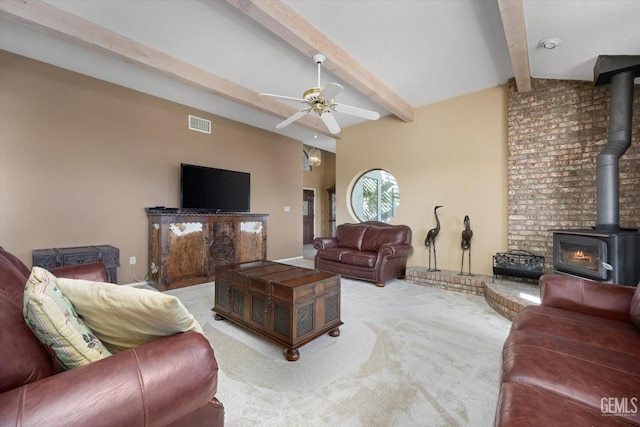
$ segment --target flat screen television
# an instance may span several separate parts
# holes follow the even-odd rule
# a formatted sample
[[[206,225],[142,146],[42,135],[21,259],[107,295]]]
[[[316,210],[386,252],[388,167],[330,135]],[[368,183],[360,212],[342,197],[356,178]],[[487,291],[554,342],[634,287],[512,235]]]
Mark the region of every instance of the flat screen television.
[[[231,212],[250,212],[250,173],[193,165],[182,163],[181,168],[180,209],[198,211]]]

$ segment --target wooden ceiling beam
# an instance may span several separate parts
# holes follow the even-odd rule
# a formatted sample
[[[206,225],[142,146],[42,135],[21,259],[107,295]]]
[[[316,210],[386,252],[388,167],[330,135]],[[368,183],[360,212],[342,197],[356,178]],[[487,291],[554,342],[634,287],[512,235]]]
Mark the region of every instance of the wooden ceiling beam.
[[[523,0],[498,0],[499,8],[510,55],[517,87],[519,92],[526,92],[531,90],[531,80],[529,58],[525,25]]]
[[[0,16],[28,26],[47,35],[64,40],[87,49],[133,64],[145,70],[188,85],[264,113],[285,119],[299,111],[272,99],[261,96],[256,92],[183,61],[72,14],[40,1],[26,0],[1,0],[0,5]],[[331,134],[321,120],[311,115],[306,115],[295,123],[319,133],[336,138],[341,136]]]
[[[366,96],[385,108],[405,122],[410,122],[414,120],[414,108],[340,47],[312,25],[292,8],[281,1],[249,0],[226,0],[231,4],[292,46],[311,58],[317,53],[323,53],[326,57],[323,67],[327,69]]]

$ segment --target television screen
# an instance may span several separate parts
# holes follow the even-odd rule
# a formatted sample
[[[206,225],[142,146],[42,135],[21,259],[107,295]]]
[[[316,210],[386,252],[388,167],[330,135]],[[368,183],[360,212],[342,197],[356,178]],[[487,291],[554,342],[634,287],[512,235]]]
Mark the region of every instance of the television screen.
[[[186,164],[181,164],[181,195],[180,208],[187,210],[227,212],[250,212],[250,173],[234,171]]]

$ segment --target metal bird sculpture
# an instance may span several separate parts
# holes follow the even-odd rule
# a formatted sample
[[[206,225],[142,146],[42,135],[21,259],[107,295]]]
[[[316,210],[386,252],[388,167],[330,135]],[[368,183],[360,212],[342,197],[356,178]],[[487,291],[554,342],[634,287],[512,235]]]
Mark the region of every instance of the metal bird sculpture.
[[[469,276],[471,276],[471,269],[470,262],[471,254],[471,239],[473,235],[473,232],[470,227],[470,219],[468,215],[465,215],[464,220],[464,224],[465,228],[462,232],[462,238],[461,243],[462,253],[461,268],[460,275],[463,275],[464,254],[465,250],[468,250],[468,262]]]
[[[435,240],[440,231],[440,222],[437,214],[437,210],[444,206],[437,205],[434,209],[434,214],[436,221],[436,227],[429,230],[425,239],[425,245],[429,250],[429,267],[428,271],[439,271],[437,268],[437,260],[436,253]],[[431,254],[433,248],[434,267],[435,268],[431,269]]]

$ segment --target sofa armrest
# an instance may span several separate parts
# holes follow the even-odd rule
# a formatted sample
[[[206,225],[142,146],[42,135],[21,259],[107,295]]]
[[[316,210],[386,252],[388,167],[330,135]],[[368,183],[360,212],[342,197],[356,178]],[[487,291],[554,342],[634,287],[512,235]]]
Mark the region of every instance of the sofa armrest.
[[[321,237],[319,238],[315,238],[313,243],[313,247],[317,250],[321,250],[338,247],[337,238],[333,238]]]
[[[567,276],[556,274],[545,274],[539,279],[541,298],[541,305],[624,322],[630,322],[630,306],[635,288],[626,286],[597,282],[572,276]]]
[[[50,271],[54,276],[72,279],[80,279],[98,282],[106,282],[107,280],[106,269],[103,263],[97,262],[92,263],[81,264],[52,268]]]
[[[413,253],[413,245],[383,245],[379,250],[379,256],[385,258],[407,257]]]
[[[216,393],[218,368],[211,345],[200,333],[188,332],[164,338],[114,355],[88,365],[78,367],[0,394],[0,418],[2,426],[26,425],[33,426],[63,425],[68,426],[161,426],[169,424],[208,404]]]

